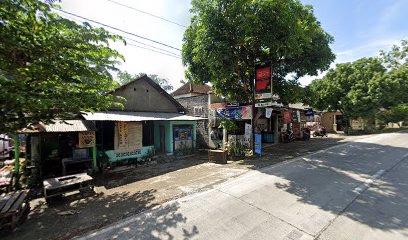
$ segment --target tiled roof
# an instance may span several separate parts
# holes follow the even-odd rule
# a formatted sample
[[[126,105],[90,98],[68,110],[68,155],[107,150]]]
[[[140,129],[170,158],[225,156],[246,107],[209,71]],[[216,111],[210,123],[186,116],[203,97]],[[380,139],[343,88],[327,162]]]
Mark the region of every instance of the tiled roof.
[[[208,93],[211,89],[211,87],[205,84],[193,84],[188,82],[176,90],[170,95],[175,96],[177,96],[186,94],[191,93],[208,94]]]

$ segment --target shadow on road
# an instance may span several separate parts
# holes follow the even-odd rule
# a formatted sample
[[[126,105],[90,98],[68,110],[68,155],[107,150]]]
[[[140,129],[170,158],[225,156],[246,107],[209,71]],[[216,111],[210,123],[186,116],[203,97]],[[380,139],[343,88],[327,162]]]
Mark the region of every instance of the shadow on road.
[[[408,157],[404,157],[408,152],[408,142],[402,142],[392,138],[390,141],[379,144],[367,142],[353,142],[325,152],[302,158],[302,161],[295,162],[290,170],[281,165],[271,168],[258,169],[263,173],[279,177],[280,181],[274,184],[277,188],[290,194],[296,196],[293,201],[301,202],[316,207],[332,214],[342,213],[349,218],[374,229],[380,229],[384,231],[408,230],[408,217],[407,213],[408,205]],[[381,170],[386,173],[361,195],[357,193],[365,190],[364,185],[374,174],[382,174]],[[292,202],[277,202],[275,206],[287,207],[291,211]],[[408,133],[399,132],[400,139],[406,141]],[[302,172],[302,174],[293,174],[293,172]]]
[[[34,239],[43,240],[56,239],[60,240],[67,239],[71,239],[76,236],[98,229],[109,224],[122,221],[128,216],[132,216],[143,210],[159,205],[155,200],[154,194],[157,190],[151,189],[151,190],[130,194],[126,192],[109,194],[111,195],[97,194],[93,193],[86,196],[79,194],[75,194],[67,196],[60,200],[48,204],[41,200],[37,201],[31,210],[30,216],[26,223],[22,225],[20,229],[11,234],[7,234],[5,239]],[[171,235],[165,230],[170,227],[176,227],[178,223],[182,223],[187,220],[182,214],[177,213],[178,205],[174,204],[170,206],[158,207],[156,211],[160,211],[161,217],[150,223],[141,221],[136,229],[131,229],[137,234],[142,231],[148,239],[158,239],[156,235],[164,236],[168,239],[172,239]],[[189,231],[185,230],[186,239],[198,233],[198,229],[196,228]],[[150,233],[148,229],[152,230]]]

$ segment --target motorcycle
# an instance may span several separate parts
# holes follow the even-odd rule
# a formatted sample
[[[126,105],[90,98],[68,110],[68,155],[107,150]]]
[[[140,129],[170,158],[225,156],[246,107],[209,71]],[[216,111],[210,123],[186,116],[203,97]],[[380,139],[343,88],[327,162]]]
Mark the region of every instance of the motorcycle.
[[[304,128],[303,131],[302,136],[303,134],[303,140],[310,140],[311,132],[309,128]]]
[[[287,143],[295,141],[295,138],[292,131],[291,130],[287,130],[285,136],[285,143]]]
[[[317,137],[318,136],[323,137],[325,137],[323,136],[328,137],[326,129],[323,127],[322,127],[318,129],[313,132],[313,137]]]

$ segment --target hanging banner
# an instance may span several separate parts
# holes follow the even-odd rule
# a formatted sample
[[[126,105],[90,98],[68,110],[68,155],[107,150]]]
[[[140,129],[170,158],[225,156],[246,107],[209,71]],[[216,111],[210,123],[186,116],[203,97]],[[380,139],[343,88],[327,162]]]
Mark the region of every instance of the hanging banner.
[[[271,118],[272,113],[273,109],[271,108],[266,108],[266,113],[265,111],[266,118]]]
[[[300,122],[301,122],[301,119],[300,112],[298,109],[296,113],[297,115],[297,121]]]
[[[220,109],[216,109],[217,114],[219,118],[231,120],[237,120],[248,119],[252,119],[252,106],[244,106],[242,107],[231,107]]]
[[[93,131],[89,131],[85,132],[79,132],[79,148],[85,148],[94,147],[95,145],[96,140],[95,139],[95,132]]]
[[[244,143],[246,146],[250,146],[251,139],[252,133],[252,125],[247,123],[245,123],[245,130],[244,139]]]
[[[240,107],[230,107],[232,108],[218,109],[217,108],[217,112],[220,117],[220,118],[232,120],[237,120],[242,119],[242,108]]]
[[[242,119],[250,119],[248,120],[252,119],[252,106],[243,106],[242,109]]]
[[[128,134],[128,122],[117,122],[118,134],[118,147],[121,148],[127,148],[129,147]]]
[[[291,112],[284,112],[284,123],[287,123],[285,124],[292,122],[292,117]]]

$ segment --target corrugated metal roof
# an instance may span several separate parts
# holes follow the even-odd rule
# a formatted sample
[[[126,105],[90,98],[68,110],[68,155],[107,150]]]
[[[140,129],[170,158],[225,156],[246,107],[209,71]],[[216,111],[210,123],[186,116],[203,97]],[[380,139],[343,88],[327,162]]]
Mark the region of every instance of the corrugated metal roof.
[[[165,120],[178,121],[187,121],[202,120],[207,118],[195,117],[177,113],[150,112],[130,112],[112,111],[107,112],[84,113],[83,116],[86,120],[97,121],[155,121],[161,121]]]
[[[24,133],[28,133],[49,132],[77,132],[90,131],[94,131],[96,128],[93,123],[85,120],[54,120],[54,123],[44,124],[46,123],[40,123],[36,125],[31,128],[24,129],[18,132]]]

